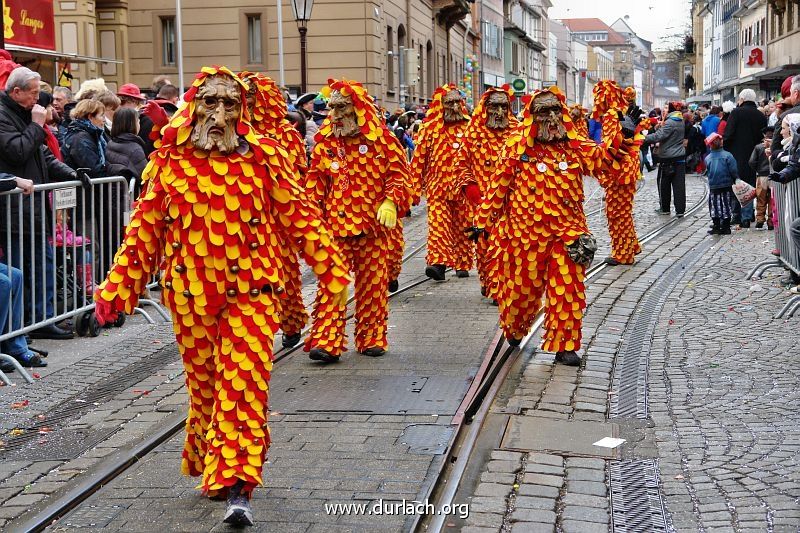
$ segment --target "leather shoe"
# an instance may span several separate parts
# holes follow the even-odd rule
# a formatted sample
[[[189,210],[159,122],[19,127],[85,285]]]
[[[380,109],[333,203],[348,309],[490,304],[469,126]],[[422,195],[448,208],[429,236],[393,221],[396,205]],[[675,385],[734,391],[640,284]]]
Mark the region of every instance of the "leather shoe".
[[[301,334],[299,331],[298,333],[287,335],[284,333],[282,340],[282,346],[285,348],[290,348],[296,345],[300,342],[301,338]]]
[[[321,348],[312,348],[309,353],[309,358],[316,361],[320,361],[324,363],[331,363],[339,361],[339,357],[331,354],[325,350]]]
[[[561,351],[556,354],[555,358],[555,362],[563,364],[567,366],[579,366],[581,362],[581,357],[577,355],[576,351]]]
[[[456,273],[456,277],[459,278],[468,278],[469,276],[469,272],[466,270],[457,270]]]
[[[32,339],[50,339],[59,340],[72,339],[74,336],[73,332],[62,329],[55,325],[52,324],[33,331],[29,334]]]
[[[427,276],[435,281],[446,281],[445,272],[446,268],[445,265],[436,264],[434,265],[430,265],[426,267],[425,272]]]
[[[16,368],[12,363],[5,360],[0,360],[0,371],[7,374],[8,373],[14,372]]]
[[[361,353],[366,356],[373,357],[380,357],[386,354],[386,349],[379,347],[371,347],[362,351]]]

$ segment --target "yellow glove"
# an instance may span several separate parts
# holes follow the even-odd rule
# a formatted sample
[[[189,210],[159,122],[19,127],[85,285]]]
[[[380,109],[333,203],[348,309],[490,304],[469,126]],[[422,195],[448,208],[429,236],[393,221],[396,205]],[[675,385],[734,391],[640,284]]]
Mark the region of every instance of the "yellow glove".
[[[346,284],[343,289],[338,292],[333,294],[333,304],[337,306],[346,306],[348,301],[349,295],[349,288]]]
[[[379,207],[377,213],[377,219],[380,224],[390,229],[395,227],[397,220],[397,211],[394,203],[390,198],[386,198]]]

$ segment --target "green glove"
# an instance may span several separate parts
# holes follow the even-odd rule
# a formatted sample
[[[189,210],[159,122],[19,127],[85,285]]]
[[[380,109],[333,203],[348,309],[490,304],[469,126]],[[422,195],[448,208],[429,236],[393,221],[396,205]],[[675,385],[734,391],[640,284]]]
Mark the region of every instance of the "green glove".
[[[378,209],[377,214],[377,219],[380,224],[390,229],[395,227],[397,220],[397,212],[395,204],[391,199],[387,198],[382,203]]]

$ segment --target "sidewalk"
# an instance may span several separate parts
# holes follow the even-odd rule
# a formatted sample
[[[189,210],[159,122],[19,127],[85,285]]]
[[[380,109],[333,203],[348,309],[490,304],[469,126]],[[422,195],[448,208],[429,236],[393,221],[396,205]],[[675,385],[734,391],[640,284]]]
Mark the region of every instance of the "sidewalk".
[[[772,247],[772,232],[748,230],[717,238],[707,237],[708,213],[704,209],[646,247],[635,266],[608,269],[588,289],[589,307],[584,327],[587,357],[579,370],[552,365],[552,354],[535,352],[521,365],[518,385],[509,387],[507,401],[496,402],[490,423],[505,429],[485,439],[488,461],[474,467],[474,483],[460,494],[459,502],[470,502],[472,515],[459,525],[462,532],[519,531],[607,532],[611,525],[637,531],[797,531],[800,526],[800,467],[795,459],[800,447],[800,417],[796,409],[800,342],[797,337],[797,318],[782,322],[771,317],[790,296],[780,283],[781,271],[772,269],[762,281],[744,281],[749,268],[768,257]],[[627,440],[621,447],[611,450],[592,445],[606,435]]]

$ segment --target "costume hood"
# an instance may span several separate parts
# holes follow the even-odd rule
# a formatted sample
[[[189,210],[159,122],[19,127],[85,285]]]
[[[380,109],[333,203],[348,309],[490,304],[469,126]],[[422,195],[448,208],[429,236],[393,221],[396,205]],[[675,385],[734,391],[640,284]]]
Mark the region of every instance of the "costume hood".
[[[508,136],[507,145],[517,144],[517,152],[519,156],[524,153],[527,146],[533,146],[536,141],[537,129],[538,128],[530,109],[530,104],[534,98],[541,94],[549,92],[555,95],[558,99],[561,105],[561,114],[563,123],[567,133],[567,137],[571,146],[577,147],[579,143],[577,130],[569,114],[565,97],[558,87],[554,86],[545,89],[537,90],[525,96],[522,100],[524,107],[521,126],[518,130],[519,134]]]
[[[492,94],[501,93],[505,93],[508,97],[509,106],[507,113],[509,124],[509,128],[517,126],[517,120],[511,109],[511,104],[515,95],[509,84],[505,84],[501,87],[491,87],[482,95],[475,108],[470,121],[470,128],[472,129],[477,126],[485,126],[486,121],[485,110],[486,103]]]
[[[262,122],[271,123],[278,123],[285,119],[288,112],[288,107],[283,95],[275,82],[269,77],[260,73],[256,73],[247,71],[243,71],[238,75],[242,80],[251,86],[255,86],[255,104],[252,117],[250,117],[251,122],[255,125]]]
[[[432,95],[432,101],[429,106],[429,108],[423,121],[423,124],[433,122],[443,124],[444,111],[442,101],[444,96],[449,92],[453,90],[460,91],[456,85],[452,83],[437,88]],[[462,98],[462,112],[468,119],[470,115]]]
[[[226,75],[230,77],[240,86],[241,109],[236,128],[237,134],[245,138],[253,148],[260,144],[255,131],[249,120],[246,100],[247,84],[225,66],[213,66],[211,67],[203,67],[196,77],[188,91],[184,94],[183,101],[162,131],[161,136],[161,147],[170,145],[179,146],[187,142],[192,132],[195,115],[195,104],[194,99],[200,87],[208,78],[218,75]]]
[[[361,134],[371,141],[375,141],[382,133],[385,128],[372,97],[368,93],[361,83],[351,80],[344,80],[329,79],[327,85],[320,90],[320,95],[327,100],[333,91],[338,91],[344,96],[351,96]],[[330,118],[325,118],[315,138],[319,140],[332,135],[332,126]]]
[[[599,81],[593,88],[594,106],[592,117],[595,120],[600,120],[605,113],[609,111],[614,110],[624,113],[627,109],[629,104],[625,91],[613,80],[604,79]]]

